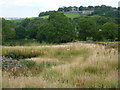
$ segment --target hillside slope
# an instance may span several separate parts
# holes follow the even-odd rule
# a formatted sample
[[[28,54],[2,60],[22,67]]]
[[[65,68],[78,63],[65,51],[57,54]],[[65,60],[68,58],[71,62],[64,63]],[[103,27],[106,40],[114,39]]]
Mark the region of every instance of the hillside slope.
[[[69,18],[73,18],[80,17],[80,14],[76,12],[72,12],[68,13],[65,13],[63,14]],[[39,18],[48,19],[49,15],[45,16],[37,17],[28,18],[31,20],[36,19],[34,18]],[[18,21],[18,23],[24,20],[24,18],[20,19],[14,19],[10,20],[13,21],[17,23]]]

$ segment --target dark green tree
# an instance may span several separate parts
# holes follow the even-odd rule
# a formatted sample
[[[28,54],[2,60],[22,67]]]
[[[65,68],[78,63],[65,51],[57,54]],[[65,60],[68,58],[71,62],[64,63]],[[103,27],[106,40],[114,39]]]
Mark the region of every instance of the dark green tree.
[[[66,42],[74,40],[74,39],[76,35],[76,33],[73,25],[70,21],[63,13],[59,12],[54,12],[50,14],[49,18],[49,22],[53,25],[54,29],[54,32],[52,33],[55,33],[55,36],[53,41],[57,43]]]
[[[3,18],[2,19],[2,38],[3,42],[11,40],[15,38],[15,31],[13,27],[11,27],[10,23],[6,20]]]
[[[117,39],[118,37],[118,25],[114,23],[112,23],[108,22],[104,24],[101,29],[102,29],[103,34],[106,40],[110,40],[113,41]]]
[[[39,18],[35,18],[34,20],[29,23],[26,29],[28,37],[32,39],[36,39],[37,33],[39,29],[39,26],[44,23],[48,22],[48,20]]]
[[[116,22],[115,19],[103,16],[95,15],[91,17],[90,18],[95,21],[98,26],[102,25],[108,22]]]
[[[86,10],[87,10],[87,8],[82,6],[80,6],[79,9],[79,11]]]
[[[82,40],[87,40],[87,38],[92,37],[94,36],[95,32],[96,25],[95,21],[91,20],[93,19],[87,18],[80,18],[79,20],[78,18],[77,25],[77,30],[79,34],[79,39]]]
[[[41,24],[37,33],[37,36],[36,37],[38,41],[42,42],[53,43],[56,36],[54,30],[55,29],[51,23],[45,23]]]
[[[64,11],[64,9],[62,8],[58,8],[58,11]]]
[[[26,31],[26,30],[23,26],[19,26],[15,28],[16,35],[16,39],[23,39],[27,36]]]
[[[25,19],[21,22],[21,25],[24,27],[28,27],[26,26],[30,23],[30,19],[27,18]]]
[[[90,10],[93,10],[95,8],[92,6],[88,6],[89,11]]]
[[[33,23],[29,24],[28,29],[27,27],[27,32],[30,39],[36,39],[37,31],[39,30],[38,25],[32,24]]]
[[[101,24],[100,26],[97,25],[95,32],[93,36],[93,39],[96,41],[104,41],[105,39],[103,32],[101,28]]]

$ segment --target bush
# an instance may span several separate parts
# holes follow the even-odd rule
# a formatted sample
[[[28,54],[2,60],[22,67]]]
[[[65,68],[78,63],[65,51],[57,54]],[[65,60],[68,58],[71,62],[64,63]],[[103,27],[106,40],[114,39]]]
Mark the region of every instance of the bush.
[[[20,63],[25,66],[29,68],[30,67],[32,67],[36,65],[36,62],[29,60],[21,60]]]
[[[37,64],[33,61],[29,60],[21,60],[20,63],[25,66],[28,67],[32,67],[36,65]]]
[[[20,59],[19,54],[17,52],[13,51],[9,52],[6,56],[5,54],[5,57],[15,59]]]

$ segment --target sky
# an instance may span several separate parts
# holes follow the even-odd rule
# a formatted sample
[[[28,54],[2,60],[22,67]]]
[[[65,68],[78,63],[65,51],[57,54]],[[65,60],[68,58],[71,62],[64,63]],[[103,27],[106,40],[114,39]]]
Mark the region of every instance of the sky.
[[[91,6],[101,5],[105,5],[109,6],[118,7],[118,4],[119,0],[0,0],[0,17],[36,17],[38,16],[40,12],[52,10],[56,10],[60,7],[67,6],[78,6],[78,7],[82,5],[82,6],[86,6],[93,5]]]

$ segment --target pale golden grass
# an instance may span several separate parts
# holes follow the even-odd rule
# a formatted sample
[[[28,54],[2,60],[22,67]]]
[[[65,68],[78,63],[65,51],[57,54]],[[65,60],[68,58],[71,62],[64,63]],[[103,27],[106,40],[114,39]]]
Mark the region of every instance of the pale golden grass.
[[[9,73],[4,73],[3,78],[3,88],[10,88],[8,87],[17,88],[15,87],[20,88],[24,88],[37,87],[35,88],[40,87],[47,87],[48,86],[47,83],[47,81],[46,83],[42,77],[29,77],[21,76],[16,78],[10,77],[9,79],[9,75],[6,75]]]
[[[2,81],[3,85],[3,88],[11,88],[9,87],[13,88],[17,88],[15,87],[20,88],[59,88],[64,87],[62,88],[66,87],[70,87],[72,85],[67,84],[69,85],[63,84],[61,83],[60,85],[60,83],[56,81],[52,83],[46,80],[44,80],[44,78],[40,76],[38,77],[28,77],[22,76],[15,78],[11,77],[11,79],[8,74],[9,73],[4,73],[2,80],[3,78],[3,83]]]
[[[2,70],[0,68],[0,90],[2,87]]]
[[[39,57],[35,57],[37,58],[29,58],[26,60],[30,60],[34,61],[39,64],[39,63],[46,62],[54,62],[58,63],[61,62],[57,59],[53,58]]]
[[[0,89],[2,89],[2,64],[1,57],[0,58]],[[2,46],[0,44],[0,56],[3,56],[2,55]]]
[[[66,44],[61,45],[41,46],[21,47],[22,46],[10,47],[2,47],[7,50],[5,51],[7,52],[10,50],[17,50],[23,48],[26,53],[30,51],[31,49],[37,52],[38,51],[36,50],[41,51],[44,53],[44,56],[39,57],[31,58],[28,60],[32,60],[38,63],[39,64],[44,61],[47,62],[53,62],[62,63],[64,64],[59,64],[56,66],[51,67],[49,68],[45,68],[44,71],[43,71],[36,76],[25,77],[23,76],[15,78],[9,78],[5,73],[3,76],[3,86],[6,87],[24,87],[22,88],[29,87],[27,88],[31,87],[32,88],[39,87],[45,88],[43,87],[56,88],[65,88],[69,87],[82,88],[89,88],[93,87],[97,88],[101,87],[106,88],[116,88],[118,84],[118,51],[112,48],[108,49],[104,46],[92,44],[78,43],[68,43]],[[86,52],[82,51],[85,50]],[[6,81],[9,80],[9,82]],[[20,81],[20,82],[17,81],[21,80]]]

